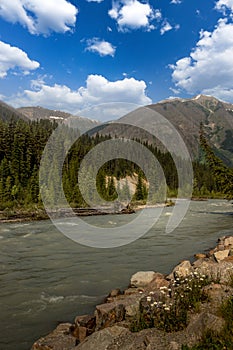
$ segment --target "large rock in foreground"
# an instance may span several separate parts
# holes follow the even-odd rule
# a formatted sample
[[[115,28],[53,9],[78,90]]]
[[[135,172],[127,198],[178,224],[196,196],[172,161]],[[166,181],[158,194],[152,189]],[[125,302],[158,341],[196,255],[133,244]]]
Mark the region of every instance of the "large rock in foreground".
[[[135,273],[131,278],[130,283],[131,287],[144,287],[146,286],[156,277],[156,273],[153,271],[142,271]]]
[[[75,346],[77,345],[77,338],[73,337],[70,331],[70,327],[73,326],[69,323],[63,323],[65,324],[60,324],[54,331],[45,337],[41,338],[33,344],[31,350],[50,350],[54,349],[59,350],[70,350]]]

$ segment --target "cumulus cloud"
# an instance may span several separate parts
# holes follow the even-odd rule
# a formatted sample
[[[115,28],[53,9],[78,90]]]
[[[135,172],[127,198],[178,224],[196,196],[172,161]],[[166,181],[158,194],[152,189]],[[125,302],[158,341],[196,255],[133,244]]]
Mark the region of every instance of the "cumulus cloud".
[[[215,8],[220,11],[224,13],[225,13],[228,8],[232,13],[233,11],[233,0],[218,0],[216,3]]]
[[[203,93],[209,94],[213,93],[216,97],[223,98],[224,96],[229,98],[233,101],[232,95],[233,89],[233,23],[228,23],[226,19],[220,19],[212,32],[202,30],[200,33],[200,38],[195,47],[188,57],[182,58],[169,67],[173,70],[172,77],[176,86],[185,90],[190,94]]]
[[[162,26],[160,30],[161,35],[162,35],[169,31],[173,29],[173,28],[170,23],[166,20],[162,23]]]
[[[95,38],[87,40],[87,45],[86,50],[92,52],[98,53],[101,56],[105,56],[109,55],[113,57],[114,57],[116,49],[112,44],[104,40],[102,40],[98,38]]]
[[[37,62],[29,59],[28,55],[25,52],[18,48],[10,45],[1,41],[0,42],[0,78],[2,78],[6,77],[9,70],[13,69],[18,68],[23,71],[24,74],[26,74],[30,71],[36,69],[41,65]]]
[[[76,90],[71,90],[68,86],[56,84],[52,86],[46,84],[43,79],[39,79],[36,83],[34,80],[31,90],[25,90],[23,94],[13,97],[7,101],[17,107],[21,106],[38,105],[49,108],[65,110],[74,114],[83,109],[100,104],[107,103],[127,103],[141,105],[146,105],[152,102],[150,98],[146,96],[146,82],[137,80],[134,78],[124,78],[123,80],[111,81],[100,75],[89,75],[86,82],[86,86],[83,86]]]
[[[137,0],[120,0],[113,3],[112,9],[108,12],[110,17],[116,21],[118,25],[119,30],[122,31],[133,30],[143,28],[149,31],[155,29],[154,25],[151,22],[155,19],[158,14],[158,9],[156,13],[152,7],[151,7],[149,3],[142,3]]]
[[[63,33],[70,30],[75,25],[76,21],[76,16],[78,12],[77,8],[66,0],[16,0],[12,1],[6,0],[1,0],[0,5],[0,16],[5,20],[12,23],[19,23],[23,26],[26,27],[31,34],[41,34],[48,35],[51,31],[59,32]]]

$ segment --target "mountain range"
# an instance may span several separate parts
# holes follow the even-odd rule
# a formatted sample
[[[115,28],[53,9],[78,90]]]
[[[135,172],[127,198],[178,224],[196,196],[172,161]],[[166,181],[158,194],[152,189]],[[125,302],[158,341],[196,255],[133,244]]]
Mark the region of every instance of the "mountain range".
[[[153,135],[158,128],[157,116],[161,115],[167,119],[175,128],[179,133],[184,141],[193,159],[199,158],[199,140],[200,124],[202,123],[205,132],[209,142],[217,154],[229,165],[233,166],[233,104],[227,103],[210,96],[199,95],[190,99],[183,99],[177,98],[165,100],[139,109],[132,112],[119,119],[120,124],[117,124],[118,121],[112,121],[106,124],[101,125],[98,121],[94,120],[95,116],[91,119],[79,117],[68,113],[56,110],[51,110],[40,107],[24,107],[16,109],[0,101],[0,119],[6,120],[12,117],[17,119],[21,118],[25,120],[48,119],[64,123],[77,127],[82,132],[93,129],[93,133],[110,134],[113,136],[135,138],[145,141],[154,142],[162,149],[164,148],[159,141],[156,141]],[[127,125],[132,119],[136,125],[141,125],[141,128],[133,128]],[[148,111],[150,111],[150,118],[147,118]],[[150,134],[144,130],[150,130]]]
[[[162,116],[172,124],[181,136],[185,143],[190,153],[193,160],[200,158],[199,136],[201,122],[210,145],[218,156],[223,159],[227,165],[233,166],[233,105],[228,103],[223,102],[210,96],[199,95],[191,99],[183,99],[177,98],[166,100],[141,108],[130,113],[119,119],[120,125],[115,121],[104,126],[102,130],[98,130],[99,133],[106,134],[110,134],[113,136],[134,138],[154,143],[164,151],[164,147],[159,141],[155,139],[153,135],[161,131],[174,148],[176,147],[176,138],[172,139],[172,136],[161,123],[159,116]],[[140,128],[126,124],[140,125]],[[158,128],[163,129],[158,131]]]

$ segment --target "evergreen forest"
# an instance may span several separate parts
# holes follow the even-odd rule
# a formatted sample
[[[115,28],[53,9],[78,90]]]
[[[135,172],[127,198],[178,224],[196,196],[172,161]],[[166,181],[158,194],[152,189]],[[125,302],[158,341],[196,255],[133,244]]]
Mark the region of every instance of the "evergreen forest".
[[[0,120],[0,211],[16,208],[43,208],[39,187],[39,171],[42,154],[45,146],[53,131],[57,128],[57,124],[48,120],[29,121],[13,118],[5,120]],[[135,183],[135,190],[131,202],[142,202],[146,200],[148,191],[148,183],[142,170],[133,162],[123,159],[115,159],[105,163],[99,170],[96,179],[96,186],[101,197],[106,201],[111,201],[117,198],[117,194],[120,190],[126,199],[130,197],[130,187],[129,180],[134,177]],[[81,193],[78,182],[78,172],[83,157],[94,147],[103,141],[110,140],[111,135],[103,136],[97,133],[93,136],[86,134],[81,136],[70,149],[63,164],[60,164],[63,174],[56,173],[57,169],[51,165],[51,159],[47,159],[46,174],[47,182],[51,179],[54,192],[59,191],[59,176],[62,175],[62,184],[67,200],[72,207],[83,207],[88,206]],[[210,148],[203,132],[201,131],[202,159],[193,161],[194,177],[193,197],[200,197],[215,198],[232,197],[233,192],[232,169],[227,168],[219,158],[215,156]],[[176,168],[170,153],[162,152],[152,144],[144,141],[143,146],[147,147],[156,157],[162,167],[166,178],[167,190],[167,197],[175,197],[177,193],[178,182]],[[75,132],[63,125],[59,141],[51,150],[50,157],[55,158],[57,153],[65,152],[67,137],[74,137]],[[86,191],[90,187],[93,180],[86,178]],[[161,198],[154,198],[158,202]],[[89,164],[90,169],[93,164]]]

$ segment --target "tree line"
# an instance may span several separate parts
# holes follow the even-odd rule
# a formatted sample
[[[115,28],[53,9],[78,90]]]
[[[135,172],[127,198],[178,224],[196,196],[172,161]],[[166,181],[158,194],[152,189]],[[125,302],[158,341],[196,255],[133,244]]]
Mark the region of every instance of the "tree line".
[[[46,144],[57,124],[48,120],[26,121],[19,119],[12,118],[8,120],[0,120],[0,211],[8,208],[35,205],[42,206],[39,185],[39,170],[42,154]],[[81,136],[73,145],[65,158],[64,164],[60,164],[63,174],[58,173],[55,165],[59,165],[59,157],[66,147],[67,137],[74,132],[65,125],[61,135],[51,152],[52,159],[58,159],[57,163],[48,158],[45,170],[45,177],[52,188],[54,193],[59,192],[59,182],[62,174],[62,185],[68,202],[75,207],[82,207],[87,205],[81,193],[78,181],[79,168],[83,158],[93,147],[102,142],[111,139],[110,135],[101,135],[97,133],[93,136],[86,134]],[[133,201],[143,201],[147,198],[148,190],[148,184],[144,174],[137,164],[120,158],[106,162],[99,170],[94,184],[91,175],[93,164],[88,164],[88,174],[84,191],[89,191],[95,184],[100,195],[104,200],[109,201],[117,199],[117,193],[121,192],[122,198],[129,199],[131,194],[129,179],[134,177],[136,182]],[[208,145],[202,132],[201,137],[201,144],[206,156],[204,161],[197,160],[193,162],[194,176],[194,184],[193,195],[201,197],[216,197],[224,195],[231,196],[233,192],[232,169],[227,168],[214,154]],[[166,178],[167,188],[167,196],[176,196],[178,184],[176,168],[172,156],[167,152],[161,152],[156,146],[143,141],[143,146],[147,147],[156,157],[163,169]],[[159,197],[154,199],[159,202]]]

